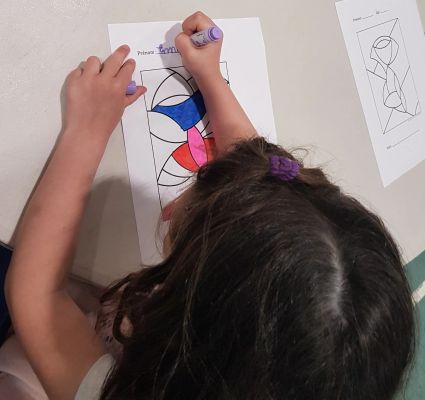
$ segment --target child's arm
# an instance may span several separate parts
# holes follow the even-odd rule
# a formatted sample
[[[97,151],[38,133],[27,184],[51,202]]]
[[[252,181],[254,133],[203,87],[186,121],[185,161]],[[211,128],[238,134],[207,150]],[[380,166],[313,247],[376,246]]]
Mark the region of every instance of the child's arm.
[[[183,23],[183,31],[176,39],[176,44],[181,54],[184,66],[191,72],[201,91],[204,99],[214,134],[217,148],[219,153],[226,151],[237,141],[253,137],[257,135],[256,131],[249,119],[221,75],[219,63],[220,59],[221,41],[198,48],[192,44],[190,37],[193,33],[214,26],[213,21],[201,12],[197,12],[186,19]]]
[[[104,352],[103,346],[85,317],[66,292],[65,285],[73,256],[82,215],[94,176],[105,149],[111,133],[119,121],[126,106],[135,101],[143,92],[140,87],[134,96],[125,96],[127,86],[130,81],[135,65],[133,60],[122,64],[129,51],[128,46],[123,46],[110,56],[102,68],[97,57],[90,57],[82,69],[78,68],[68,76],[66,84],[66,109],[64,130],[46,170],[26,209],[18,231],[16,247],[7,278],[6,291],[8,304],[15,330],[34,369],[51,399],[73,399],[83,377],[90,367]]]

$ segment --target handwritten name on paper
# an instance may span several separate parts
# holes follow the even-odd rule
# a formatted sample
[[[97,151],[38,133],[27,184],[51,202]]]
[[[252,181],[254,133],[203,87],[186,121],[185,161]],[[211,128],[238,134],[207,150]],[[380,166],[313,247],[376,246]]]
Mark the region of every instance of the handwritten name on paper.
[[[169,46],[165,46],[164,44],[159,44],[155,49],[157,50],[138,50],[137,53],[138,56],[160,55],[173,54],[178,54],[179,52],[177,48],[173,45]]]

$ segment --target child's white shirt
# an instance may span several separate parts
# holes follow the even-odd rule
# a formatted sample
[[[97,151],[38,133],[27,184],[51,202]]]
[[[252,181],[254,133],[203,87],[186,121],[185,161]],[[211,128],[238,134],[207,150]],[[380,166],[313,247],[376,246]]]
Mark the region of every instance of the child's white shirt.
[[[114,358],[109,354],[105,354],[96,361],[90,369],[82,381],[75,397],[75,400],[98,400],[100,396],[102,389],[104,383],[110,371],[114,364]]]

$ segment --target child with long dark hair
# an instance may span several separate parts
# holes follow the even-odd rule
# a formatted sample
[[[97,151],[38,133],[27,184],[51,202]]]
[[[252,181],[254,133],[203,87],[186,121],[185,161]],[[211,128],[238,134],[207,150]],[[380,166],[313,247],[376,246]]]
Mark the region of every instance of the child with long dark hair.
[[[261,139],[219,73],[220,42],[196,49],[190,42],[190,34],[214,24],[207,16],[197,12],[183,23],[183,32],[175,39],[186,68],[192,73],[203,95],[215,135],[217,158],[199,170],[191,187],[174,202],[164,261],[128,276],[104,294],[103,303],[113,310],[113,334],[121,345],[115,358],[106,353],[104,344],[64,288],[86,199],[96,170],[111,133],[127,105],[135,101],[146,89],[140,87],[134,96],[123,95],[135,66],[131,59],[122,64],[129,50],[122,46],[102,66],[97,58],[90,57],[83,67],[72,72],[66,82],[67,102],[64,131],[21,223],[7,285],[7,295],[14,326],[34,370],[51,399],[142,399],[344,400],[390,400],[402,386],[413,356],[415,336],[413,303],[398,248],[380,219],[330,181],[319,168],[309,168],[281,147]]]

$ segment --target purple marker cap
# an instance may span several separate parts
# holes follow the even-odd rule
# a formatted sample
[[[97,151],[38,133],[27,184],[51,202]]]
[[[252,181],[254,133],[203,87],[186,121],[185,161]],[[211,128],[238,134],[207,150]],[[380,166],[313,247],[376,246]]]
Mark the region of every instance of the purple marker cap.
[[[217,41],[221,39],[222,37],[222,31],[217,27],[215,26],[208,29],[208,35],[211,41]]]
[[[137,85],[135,81],[131,81],[128,86],[127,88],[126,95],[132,95],[136,93],[137,89]]]
[[[192,43],[196,46],[200,47],[219,40],[223,37],[223,34],[221,30],[217,26],[213,26],[209,28],[195,33],[191,36]]]

